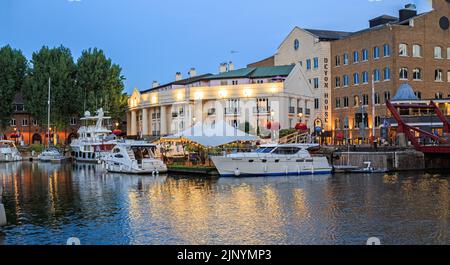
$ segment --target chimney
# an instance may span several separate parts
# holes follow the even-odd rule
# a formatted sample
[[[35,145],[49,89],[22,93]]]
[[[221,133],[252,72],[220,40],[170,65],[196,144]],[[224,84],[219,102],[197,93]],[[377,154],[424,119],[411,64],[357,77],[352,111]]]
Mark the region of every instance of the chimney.
[[[405,8],[399,10],[399,20],[400,22],[405,21],[413,17],[417,16],[417,12],[416,5],[412,4],[409,4],[405,5]]]
[[[234,71],[235,67],[234,69],[234,65],[232,61],[230,61],[228,65],[228,71]]]
[[[152,84],[152,88],[155,88],[159,86],[159,83],[157,81],[153,81]]]
[[[227,71],[227,64],[225,63],[221,63],[219,69],[219,73],[223,73]]]
[[[198,74],[197,73],[195,68],[191,68],[188,73],[190,78],[194,77]]]
[[[177,72],[175,76],[175,81],[180,81],[182,79],[182,75],[181,72]]]

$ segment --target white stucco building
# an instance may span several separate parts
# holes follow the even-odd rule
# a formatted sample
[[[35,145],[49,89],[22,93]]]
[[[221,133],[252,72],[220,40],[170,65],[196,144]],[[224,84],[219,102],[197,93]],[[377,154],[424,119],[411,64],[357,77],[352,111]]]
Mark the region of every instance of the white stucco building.
[[[281,128],[293,128],[301,120],[307,123],[309,127],[313,127],[313,121],[310,117],[316,114],[313,110],[314,104],[313,90],[300,87],[306,82],[301,63],[278,66],[260,67],[252,67],[235,70],[232,64],[221,64],[219,74],[208,74],[197,76],[195,70],[191,69],[189,78],[183,80],[178,72],[175,81],[161,86],[155,84],[153,88],[143,91],[135,89],[128,102],[129,108],[127,115],[127,132],[128,136],[144,137],[149,136],[163,136],[176,133],[186,129],[199,122],[214,124],[221,120],[225,120],[229,124],[254,134],[265,135],[269,134],[268,123],[275,124],[279,123]]]

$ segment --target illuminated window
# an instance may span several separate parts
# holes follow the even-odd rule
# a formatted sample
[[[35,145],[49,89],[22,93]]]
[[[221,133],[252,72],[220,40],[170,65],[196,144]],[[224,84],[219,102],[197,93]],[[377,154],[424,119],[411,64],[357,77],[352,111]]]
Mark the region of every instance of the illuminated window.
[[[399,45],[399,56],[408,56],[408,45],[403,43]]]

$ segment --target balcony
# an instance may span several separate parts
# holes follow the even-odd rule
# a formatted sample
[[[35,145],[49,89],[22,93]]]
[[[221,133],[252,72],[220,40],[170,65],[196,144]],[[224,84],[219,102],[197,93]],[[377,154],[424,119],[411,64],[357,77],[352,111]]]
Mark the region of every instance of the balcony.
[[[295,107],[289,107],[289,114],[295,114]]]
[[[240,110],[237,108],[225,108],[225,114],[228,115],[238,115],[240,114]]]
[[[253,113],[258,114],[269,114],[271,110],[270,107],[254,107],[253,109]]]

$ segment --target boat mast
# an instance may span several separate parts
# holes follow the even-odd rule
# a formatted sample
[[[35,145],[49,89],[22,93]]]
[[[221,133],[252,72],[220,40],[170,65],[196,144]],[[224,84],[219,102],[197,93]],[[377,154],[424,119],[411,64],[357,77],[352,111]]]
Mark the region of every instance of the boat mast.
[[[50,131],[50,112],[51,94],[51,79],[49,76],[48,85],[48,114],[47,112],[48,120],[47,132],[48,138],[48,149],[50,146],[50,136],[51,138]]]

